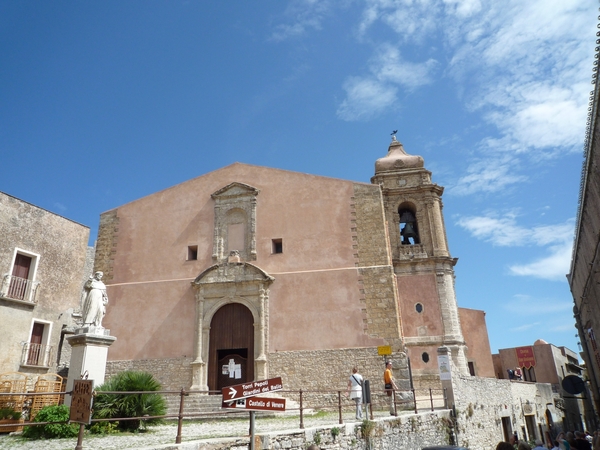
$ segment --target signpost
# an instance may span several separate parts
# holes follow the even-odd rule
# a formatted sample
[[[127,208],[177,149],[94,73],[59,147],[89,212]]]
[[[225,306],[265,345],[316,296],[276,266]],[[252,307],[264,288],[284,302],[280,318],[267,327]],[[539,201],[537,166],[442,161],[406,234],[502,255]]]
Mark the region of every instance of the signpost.
[[[71,403],[70,410],[69,421],[86,425],[91,423],[91,415],[93,391],[93,380],[74,380]]]
[[[271,379],[230,386],[222,388],[223,402],[229,402],[233,400],[255,396],[261,394],[283,390],[281,377],[271,378]]]
[[[378,351],[378,355],[381,356],[391,355],[392,353],[392,351],[391,346],[387,345],[385,346],[379,346],[377,347]]]
[[[240,409],[251,411],[285,411],[286,405],[286,399],[282,398],[253,397],[249,398],[241,399],[228,404],[224,402],[222,406],[223,408]]]
[[[231,409],[242,409],[250,411],[250,450],[254,450],[255,446],[255,431],[254,427],[255,417],[255,411],[285,411],[286,400],[279,398],[254,397],[261,394],[278,391],[283,389],[281,377],[277,377],[270,379],[225,387],[226,388],[222,388],[223,403],[221,407]]]
[[[71,422],[79,423],[80,425],[77,442],[75,450],[83,450],[82,443],[85,425],[91,424],[91,416],[93,393],[93,380],[83,379],[73,381],[73,389],[71,392],[71,398],[69,420]]]

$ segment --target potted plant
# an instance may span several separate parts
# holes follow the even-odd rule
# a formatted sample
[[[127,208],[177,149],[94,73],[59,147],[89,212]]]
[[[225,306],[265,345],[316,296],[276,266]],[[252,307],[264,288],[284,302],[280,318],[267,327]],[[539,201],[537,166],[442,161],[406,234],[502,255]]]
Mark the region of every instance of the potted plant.
[[[0,433],[5,433],[18,431],[22,431],[23,427],[19,425],[23,423],[20,411],[16,411],[11,408],[0,408],[0,425],[16,424],[15,426],[9,427],[4,426],[0,427]]]

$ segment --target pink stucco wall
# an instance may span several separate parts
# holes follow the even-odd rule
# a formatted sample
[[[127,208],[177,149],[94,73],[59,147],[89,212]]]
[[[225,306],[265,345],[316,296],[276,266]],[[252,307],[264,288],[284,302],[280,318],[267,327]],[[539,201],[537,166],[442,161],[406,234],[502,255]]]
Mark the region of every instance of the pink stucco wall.
[[[270,350],[316,349],[381,345],[381,340],[368,337],[363,330],[363,315],[351,231],[351,198],[353,194],[353,182],[236,163],[117,208],[119,225],[113,277],[108,288],[110,302],[104,324],[118,339],[109,352],[109,359],[143,359],[173,357],[192,354],[194,338],[195,302],[190,282],[213,263],[214,202],[211,194],[233,182],[248,184],[258,189],[256,230],[257,260],[251,262],[276,278],[271,288],[269,318]],[[284,253],[271,255],[272,239],[283,238]],[[187,248],[192,245],[198,245],[198,261],[186,261]]]
[[[458,307],[463,336],[467,345],[467,360],[474,363],[476,376],[495,378],[494,364],[492,359],[484,311]]]

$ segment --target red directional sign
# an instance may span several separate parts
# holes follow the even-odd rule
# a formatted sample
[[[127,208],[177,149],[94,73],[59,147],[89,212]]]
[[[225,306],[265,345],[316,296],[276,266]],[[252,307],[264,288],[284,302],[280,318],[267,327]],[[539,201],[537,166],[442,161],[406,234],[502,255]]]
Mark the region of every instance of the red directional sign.
[[[283,388],[281,377],[278,377],[260,381],[256,381],[243,384],[235,385],[222,388],[223,402],[227,402],[243,398],[252,397],[257,395],[281,390]]]
[[[223,402],[222,408],[241,409],[252,411],[252,410],[259,411],[285,411],[286,405],[286,399],[282,398],[252,397],[250,398],[244,398],[227,403]]]

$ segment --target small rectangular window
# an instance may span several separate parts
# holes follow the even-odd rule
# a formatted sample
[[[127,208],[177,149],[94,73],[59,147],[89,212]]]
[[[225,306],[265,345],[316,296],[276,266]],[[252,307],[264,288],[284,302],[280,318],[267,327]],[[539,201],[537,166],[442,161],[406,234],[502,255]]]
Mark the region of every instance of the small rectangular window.
[[[198,246],[196,245],[194,246],[188,246],[188,250],[187,259],[188,261],[197,260],[198,258]]]
[[[272,242],[272,253],[275,254],[283,253],[283,250],[282,239],[273,239]]]
[[[468,368],[471,376],[475,376],[475,370],[474,363],[471,361],[469,361],[468,364]]]

